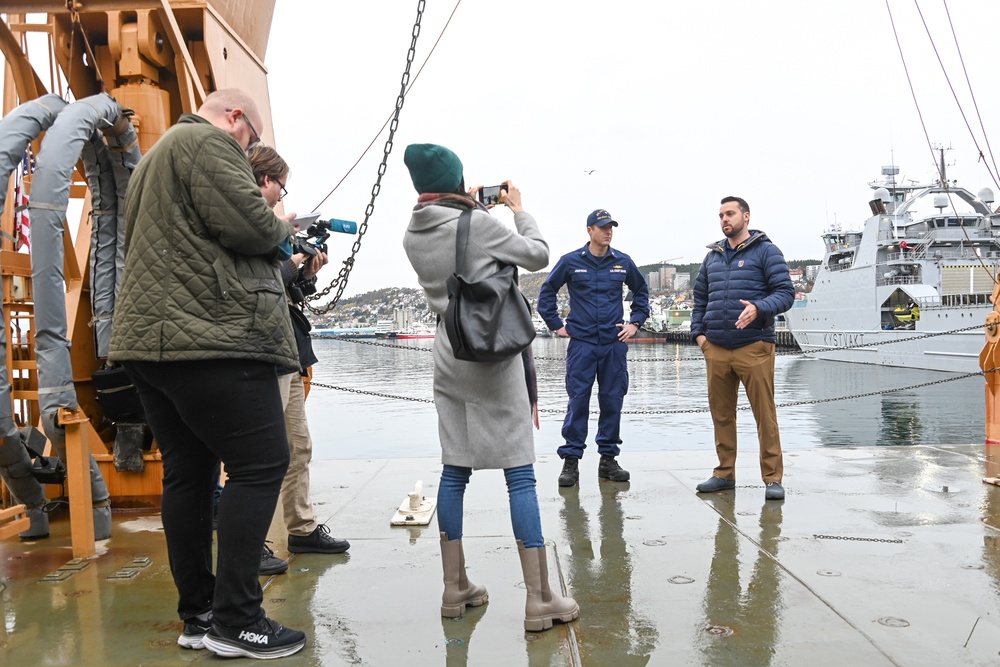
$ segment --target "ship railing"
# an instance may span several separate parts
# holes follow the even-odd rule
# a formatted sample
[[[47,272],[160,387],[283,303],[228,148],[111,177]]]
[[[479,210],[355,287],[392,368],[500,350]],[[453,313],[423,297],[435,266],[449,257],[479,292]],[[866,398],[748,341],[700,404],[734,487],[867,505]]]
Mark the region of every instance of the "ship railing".
[[[928,257],[934,259],[963,259],[968,260],[989,259],[993,260],[1000,259],[1000,251],[994,250],[979,254],[976,253],[973,248],[968,247],[956,248],[946,248],[936,247],[928,253]]]
[[[926,248],[922,248],[920,252],[916,252],[910,249],[905,250],[897,253],[888,253],[886,256],[886,263],[891,263],[912,262],[912,261],[926,258]]]
[[[876,283],[880,286],[891,285],[908,285],[917,284],[919,280],[918,276],[908,275],[904,275],[894,276],[887,278],[882,275],[877,275]]]
[[[967,306],[978,306],[991,305],[990,298],[992,294],[986,293],[971,293],[969,294],[949,294],[938,297],[922,297],[917,300],[918,304],[921,309],[930,309],[951,308]]]

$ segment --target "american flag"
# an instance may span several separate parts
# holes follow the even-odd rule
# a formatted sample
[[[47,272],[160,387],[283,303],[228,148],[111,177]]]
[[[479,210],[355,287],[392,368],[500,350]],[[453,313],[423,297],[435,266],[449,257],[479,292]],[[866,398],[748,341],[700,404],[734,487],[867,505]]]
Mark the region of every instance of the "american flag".
[[[23,184],[23,178],[31,174],[34,170],[34,159],[29,149],[25,153],[21,165],[21,177],[18,184],[15,188],[15,204],[14,223],[15,251],[25,248],[30,252],[30,222],[28,210],[28,204],[29,198],[25,191]]]

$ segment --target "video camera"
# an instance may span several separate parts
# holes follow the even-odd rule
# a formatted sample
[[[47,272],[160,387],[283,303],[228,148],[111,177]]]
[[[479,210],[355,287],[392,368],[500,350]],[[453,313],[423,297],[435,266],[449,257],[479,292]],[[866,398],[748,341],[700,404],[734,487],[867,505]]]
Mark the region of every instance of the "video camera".
[[[357,230],[357,223],[350,221],[334,219],[326,220],[319,220],[320,213],[314,213],[306,216],[300,216],[291,222],[301,229],[304,224],[309,223],[309,227],[302,231],[297,232],[293,240],[293,253],[308,255],[307,262],[319,252],[328,253],[326,242],[332,232],[355,234]]]
[[[327,241],[332,232],[355,234],[357,230],[357,223],[340,219],[319,220],[321,213],[315,213],[305,216],[300,216],[291,222],[301,229],[306,224],[310,225],[303,231],[297,232],[293,238],[293,254],[303,254],[307,256],[303,267],[315,257],[318,252],[328,253]],[[306,297],[316,292],[316,276],[306,280],[298,274],[293,280],[285,285],[292,302],[302,303]]]

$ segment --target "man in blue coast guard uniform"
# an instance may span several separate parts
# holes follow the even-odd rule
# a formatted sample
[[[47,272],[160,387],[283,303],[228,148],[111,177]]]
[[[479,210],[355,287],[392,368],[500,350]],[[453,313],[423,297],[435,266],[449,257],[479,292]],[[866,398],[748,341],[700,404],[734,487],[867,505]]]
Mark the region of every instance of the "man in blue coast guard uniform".
[[[620,425],[623,400],[628,389],[627,340],[633,337],[649,315],[648,288],[645,280],[629,256],[611,247],[613,228],[619,225],[606,210],[598,209],[589,215],[586,226],[591,241],[582,248],[560,258],[540,290],[537,309],[547,326],[558,335],[571,338],[567,348],[566,385],[569,401],[562,431],[565,444],[557,450],[564,463],[559,479],[560,487],[575,486],[579,481],[578,463],[586,447],[590,399],[595,377],[599,387],[598,401],[600,411],[596,441],[601,458],[598,470],[598,478],[618,482],[629,481],[629,473],[621,468],[616,459],[620,451]],[[568,285],[570,312],[564,324],[559,315],[556,296],[563,285]],[[623,322],[623,286],[628,286],[633,296],[629,322]]]

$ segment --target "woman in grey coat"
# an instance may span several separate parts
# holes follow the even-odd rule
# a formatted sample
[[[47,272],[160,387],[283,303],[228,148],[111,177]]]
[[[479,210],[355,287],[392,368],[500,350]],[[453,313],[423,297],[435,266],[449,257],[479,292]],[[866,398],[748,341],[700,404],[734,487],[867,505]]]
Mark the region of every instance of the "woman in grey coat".
[[[528,631],[539,631],[552,627],[553,620],[568,622],[578,617],[579,609],[573,598],[563,598],[549,588],[546,558],[535,486],[532,420],[537,426],[537,412],[529,399],[525,367],[520,355],[500,363],[471,362],[455,359],[443,320],[448,303],[446,279],[455,272],[455,249],[458,218],[463,211],[472,210],[464,276],[470,282],[481,280],[508,264],[536,271],[548,264],[548,248],[532,216],[521,209],[520,193],[509,181],[504,203],[515,213],[516,232],[497,221],[475,198],[478,187],[466,193],[461,160],[446,147],[430,144],[413,144],[406,148],[404,160],[419,196],[404,238],[404,247],[433,311],[440,316],[434,343],[434,398],[438,415],[443,467],[438,496],[438,515],[445,586],[440,609],[443,617],[459,617],[467,606],[478,606],[489,600],[486,588],[467,581],[462,543],[464,491],[474,469],[503,469],[507,485],[513,530],[517,542],[527,593],[524,627]]]

